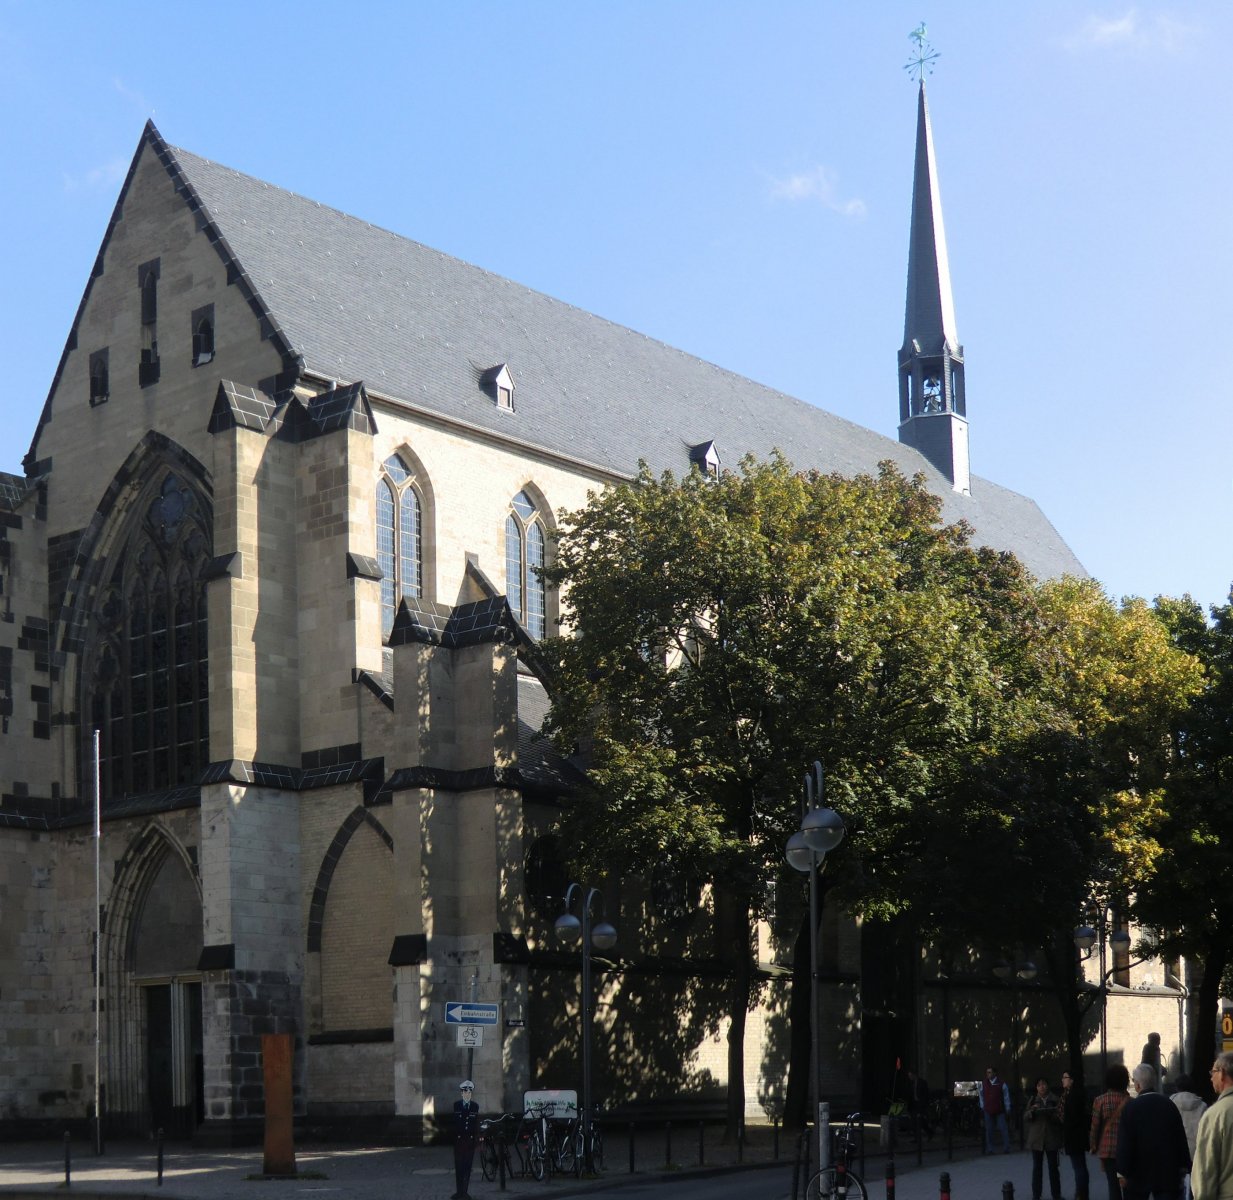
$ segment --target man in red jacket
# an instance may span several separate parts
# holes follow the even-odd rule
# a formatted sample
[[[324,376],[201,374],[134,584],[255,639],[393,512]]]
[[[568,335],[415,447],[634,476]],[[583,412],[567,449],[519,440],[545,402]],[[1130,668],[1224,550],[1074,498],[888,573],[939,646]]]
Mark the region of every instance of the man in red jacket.
[[[996,1066],[990,1066],[986,1070],[979,1094],[979,1101],[984,1120],[985,1132],[985,1153],[994,1154],[994,1132],[996,1127],[1002,1139],[1002,1153],[1006,1154],[1010,1152],[1008,1117],[1011,1102],[1008,1086],[1000,1080]]]

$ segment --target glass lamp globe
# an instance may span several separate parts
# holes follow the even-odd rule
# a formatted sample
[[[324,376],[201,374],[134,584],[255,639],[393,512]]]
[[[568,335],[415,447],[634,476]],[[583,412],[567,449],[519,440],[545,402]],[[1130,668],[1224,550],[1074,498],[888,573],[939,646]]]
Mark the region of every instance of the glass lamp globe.
[[[1034,962],[1029,960],[1020,964],[1017,968],[1016,973],[1019,979],[1023,981],[1031,981],[1036,977],[1038,970]]]
[[[604,950],[612,948],[617,943],[617,930],[607,921],[602,921],[592,927],[591,934],[592,945],[595,949]]]
[[[802,821],[800,831],[804,836],[809,847],[819,854],[825,854],[835,849],[844,838],[845,828],[841,815],[831,808],[813,808],[806,813]]]
[[[1091,949],[1097,938],[1096,930],[1087,924],[1074,929],[1073,939],[1076,946],[1080,951],[1085,953]]]
[[[789,864],[799,872],[806,873],[813,869],[817,858],[816,852],[810,847],[803,831],[797,830],[789,839],[786,846],[786,857]]]
[[[561,940],[571,942],[578,940],[581,934],[581,921],[571,913],[565,913],[558,917],[554,923],[554,933]]]

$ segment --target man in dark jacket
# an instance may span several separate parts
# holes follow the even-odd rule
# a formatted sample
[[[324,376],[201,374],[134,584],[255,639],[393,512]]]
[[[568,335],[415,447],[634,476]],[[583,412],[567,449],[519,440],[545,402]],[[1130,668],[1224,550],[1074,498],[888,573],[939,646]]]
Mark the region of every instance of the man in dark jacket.
[[[1126,1200],[1179,1200],[1184,1176],[1190,1170],[1190,1154],[1184,1126],[1179,1111],[1168,1099],[1156,1091],[1156,1072],[1149,1064],[1140,1064],[1132,1073],[1133,1084],[1138,1095],[1124,1107],[1119,1128],[1116,1161],[1117,1172],[1123,1183]]]

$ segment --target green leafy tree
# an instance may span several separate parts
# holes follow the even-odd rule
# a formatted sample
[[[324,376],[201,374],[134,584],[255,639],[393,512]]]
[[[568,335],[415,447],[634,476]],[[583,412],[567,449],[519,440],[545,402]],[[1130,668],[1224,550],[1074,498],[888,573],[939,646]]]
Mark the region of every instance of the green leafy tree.
[[[1194,1070],[1205,1066],[1218,1016],[1219,996],[1233,965],[1233,932],[1224,903],[1233,869],[1233,603],[1212,607],[1210,622],[1190,597],[1179,599],[1159,598],[1155,606],[1177,645],[1205,666],[1202,688],[1173,730],[1173,766],[1166,785],[1166,817],[1159,838],[1161,850],[1152,860],[1150,877],[1139,886],[1135,915],[1159,937],[1159,952],[1167,957],[1184,955],[1201,966],[1202,975],[1185,1060]]]
[[[712,883],[721,943],[730,955],[729,1107],[732,1117],[744,1111],[742,1050],[746,1017],[754,988],[753,921],[764,914],[768,882],[782,874],[783,843],[798,824],[802,768],[815,757],[825,759],[832,784],[830,798],[853,830],[827,879],[829,894],[852,909],[888,918],[912,904],[909,861],[931,819],[930,807],[972,743],[986,738],[1014,661],[1001,659],[995,626],[1030,582],[1012,557],[971,550],[964,526],[943,526],[936,497],[886,464],[876,477],[800,474],[778,458],[746,462],[718,480],[643,473],[631,484],[610,488],[561,521],[556,561],[547,577],[566,594],[569,633],[543,648],[554,667],[551,725],[566,746],[586,746],[594,800],[575,809],[578,854],[602,846],[595,869],[674,863]]]

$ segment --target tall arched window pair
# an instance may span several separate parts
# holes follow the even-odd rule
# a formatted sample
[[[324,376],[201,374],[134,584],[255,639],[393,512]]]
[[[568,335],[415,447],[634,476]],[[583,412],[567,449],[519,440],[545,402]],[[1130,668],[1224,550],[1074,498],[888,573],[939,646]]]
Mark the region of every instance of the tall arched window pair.
[[[389,635],[400,598],[423,595],[423,557],[422,506],[414,474],[400,455],[393,455],[383,463],[376,490],[378,564],[382,572],[381,593],[383,632]],[[547,595],[541,572],[545,562],[546,544],[543,513],[524,489],[513,498],[505,527],[506,569],[506,593],[511,607],[533,637],[542,638],[546,633]]]

